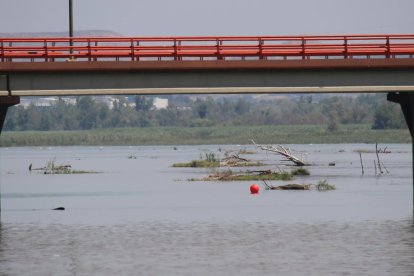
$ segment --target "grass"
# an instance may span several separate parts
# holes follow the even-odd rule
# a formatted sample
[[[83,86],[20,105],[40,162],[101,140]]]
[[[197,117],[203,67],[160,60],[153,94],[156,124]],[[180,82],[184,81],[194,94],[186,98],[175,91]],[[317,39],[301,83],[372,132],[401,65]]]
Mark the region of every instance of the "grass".
[[[259,162],[240,162],[238,163],[226,165],[222,165],[222,167],[255,167],[266,166],[266,164]]]
[[[222,167],[220,166],[227,167],[227,166],[234,167],[245,167],[258,166],[262,166],[265,164],[258,162],[253,162],[236,160],[233,162],[228,162],[225,160],[221,162],[219,158],[217,157],[215,153],[205,153],[204,158],[201,154],[199,160],[193,160],[189,162],[181,163],[175,163],[171,166],[174,167],[180,167],[201,168],[205,168]]]
[[[191,162],[185,163],[176,163],[171,166],[174,167],[184,167],[201,168],[218,167],[220,166],[220,162],[218,161],[210,162],[212,161],[202,160],[192,160]]]
[[[199,168],[220,167],[220,162],[218,158],[216,157],[215,153],[205,153],[204,157],[204,159],[202,155],[200,155],[200,160],[193,160],[189,162],[185,163],[176,163],[171,166],[174,167],[186,167]]]
[[[257,175],[253,174],[237,175],[232,176],[229,180],[236,181],[249,181],[268,180],[282,180],[280,181],[287,180],[291,180],[293,179],[292,175],[286,172],[281,172],[283,173],[276,173]]]
[[[198,127],[192,128],[170,127],[133,128],[111,129],[100,129],[84,131],[4,131],[1,136],[0,143],[1,147],[22,146],[61,146],[84,145],[185,145],[208,144],[250,144],[251,138],[259,143],[271,144],[275,143],[282,144],[292,144],[325,143],[329,144],[348,143],[411,143],[411,138],[407,129],[389,130],[374,130],[368,125],[341,125],[338,131],[326,132],[326,125],[296,125],[286,126],[246,126],[224,127]]]
[[[55,159],[53,159],[48,161],[46,166],[42,168],[37,169],[33,169],[39,171],[43,174],[79,174],[94,173],[98,173],[94,171],[77,170],[71,169],[73,168],[69,165],[57,165]]]
[[[247,181],[270,180],[292,180],[293,176],[288,172],[283,172],[279,173],[275,172],[261,174],[247,171],[248,172],[243,172],[235,173],[231,170],[227,170],[223,172],[218,172],[208,176],[201,179],[193,178],[187,180],[192,181]]]
[[[335,185],[333,185],[329,184],[327,180],[321,180],[321,182],[320,180],[316,186],[317,190],[321,191],[334,190],[336,189]]]
[[[310,175],[310,173],[307,169],[303,168],[298,168],[294,170],[290,173],[294,176],[306,176]]]

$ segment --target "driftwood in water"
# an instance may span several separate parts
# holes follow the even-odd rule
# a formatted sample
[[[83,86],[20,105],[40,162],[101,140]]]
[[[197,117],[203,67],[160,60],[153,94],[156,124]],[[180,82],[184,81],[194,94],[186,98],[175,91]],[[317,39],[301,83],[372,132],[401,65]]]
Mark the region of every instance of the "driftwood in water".
[[[291,184],[276,186],[272,186],[267,184],[266,181],[263,180],[264,183],[266,187],[266,189],[275,190],[309,190],[311,186],[311,184]]]
[[[284,172],[279,173],[277,172],[273,172],[270,170],[246,171],[248,172],[233,173],[230,169],[229,171],[219,172],[208,176],[201,179],[204,181],[238,181],[261,180],[291,180],[292,177],[291,174]]]
[[[323,191],[334,190],[337,188],[335,186],[328,183],[327,180],[323,180],[318,182],[318,184],[290,184],[278,186],[272,186],[267,184],[265,180],[263,180],[267,190],[308,190],[315,189],[319,191]]]
[[[286,184],[288,185],[275,186],[271,186],[270,189],[275,190],[309,190],[310,188],[311,187],[307,184]]]
[[[288,160],[292,162],[297,166],[305,166],[307,165],[304,161],[303,159],[300,159],[292,154],[290,150],[291,149],[286,148],[281,145],[274,145],[276,146],[270,145],[260,145],[256,144],[252,139],[253,144],[257,146],[261,149],[267,151],[273,152],[281,155],[287,159]]]
[[[241,164],[245,164],[249,163],[249,160],[242,158],[237,155],[234,155],[227,157],[223,159],[220,163],[221,166],[237,166]]]
[[[61,166],[56,166],[52,168],[48,167],[32,168],[33,167],[29,166],[29,171],[45,171],[45,174],[49,174],[57,171],[70,170],[72,166],[70,165],[59,165]]]

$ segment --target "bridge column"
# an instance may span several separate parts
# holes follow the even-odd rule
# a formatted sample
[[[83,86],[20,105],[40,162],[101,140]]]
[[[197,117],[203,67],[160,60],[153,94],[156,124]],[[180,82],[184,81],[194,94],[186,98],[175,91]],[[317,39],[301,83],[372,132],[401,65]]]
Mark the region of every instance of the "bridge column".
[[[391,92],[393,93],[388,93],[387,98],[388,101],[394,102],[400,104],[408,127],[412,138],[412,152],[413,158],[412,156],[413,178],[413,209],[414,207],[414,93],[407,93]]]
[[[5,119],[7,113],[8,107],[15,105],[19,103],[20,103],[20,97],[18,96],[1,96],[0,99],[0,135],[1,133]],[[0,195],[0,215],[1,213],[1,193]]]
[[[20,103],[20,97],[16,96],[2,96],[4,97],[0,97],[0,135],[2,130],[6,115],[9,107],[17,104]]]

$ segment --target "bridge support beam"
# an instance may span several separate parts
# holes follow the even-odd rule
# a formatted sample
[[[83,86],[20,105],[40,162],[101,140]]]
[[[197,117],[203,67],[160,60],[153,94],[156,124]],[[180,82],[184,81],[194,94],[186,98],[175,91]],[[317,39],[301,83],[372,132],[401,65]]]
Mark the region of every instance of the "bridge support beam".
[[[400,104],[403,113],[412,138],[412,152],[413,158],[412,156],[413,178],[413,213],[414,211],[414,94],[412,93],[405,93],[391,92],[393,93],[388,93],[387,98],[387,100],[396,103]]]
[[[20,97],[18,96],[3,96],[5,97],[0,97],[0,135],[2,130],[6,115],[9,107],[17,104],[20,103]]]

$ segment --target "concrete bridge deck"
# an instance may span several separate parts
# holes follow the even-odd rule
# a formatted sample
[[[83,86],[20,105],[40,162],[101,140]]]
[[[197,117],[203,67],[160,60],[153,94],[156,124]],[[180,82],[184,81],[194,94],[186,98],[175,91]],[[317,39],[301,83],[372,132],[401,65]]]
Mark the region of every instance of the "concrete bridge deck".
[[[14,95],[19,96],[80,95],[115,94],[191,94],[240,93],[364,93],[405,92],[414,91],[414,59],[368,59],[308,60],[285,60],[225,61],[221,60],[213,61],[93,61],[51,62],[10,62],[0,63],[0,96]]]

